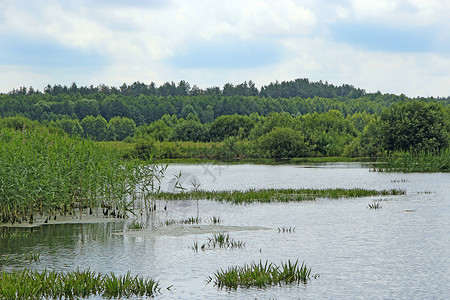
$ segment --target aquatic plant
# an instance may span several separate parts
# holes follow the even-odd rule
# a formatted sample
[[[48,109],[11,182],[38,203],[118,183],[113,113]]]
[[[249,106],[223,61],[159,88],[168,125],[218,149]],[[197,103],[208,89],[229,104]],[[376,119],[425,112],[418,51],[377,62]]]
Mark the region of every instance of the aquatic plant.
[[[450,148],[433,151],[400,151],[392,153],[387,159],[385,163],[381,164],[377,169],[377,171],[384,172],[450,172]]]
[[[368,204],[368,208],[371,209],[381,209],[382,207],[381,203],[377,201],[375,201],[371,204]]]
[[[40,262],[40,253],[28,253],[24,254],[24,259],[31,262]]]
[[[202,190],[192,191],[185,191],[177,193],[161,192],[154,196],[158,199],[179,200],[196,200],[200,199],[213,200],[223,202],[231,202],[237,204],[259,202],[274,202],[307,201],[314,200],[318,198],[329,198],[333,199],[342,198],[365,197],[372,196],[401,195],[407,192],[401,189],[379,190],[370,190],[358,188],[352,189],[259,189],[251,189],[244,191],[239,190],[219,191],[206,191]]]
[[[229,288],[236,289],[239,287],[247,288],[254,287],[258,287],[260,288],[268,286],[297,283],[305,283],[312,278],[316,278],[320,275],[311,275],[311,269],[306,267],[306,266],[303,262],[300,266],[298,260],[292,263],[289,259],[288,261],[279,265],[266,261],[257,263],[253,262],[249,265],[229,267],[225,270],[221,269],[207,279],[208,283],[212,282],[220,288]]]
[[[160,290],[159,283],[153,279],[140,277],[137,276],[133,277],[130,272],[123,276],[117,276],[113,273],[104,275],[97,272],[88,270],[82,271],[78,269],[74,271],[65,272],[51,271],[46,270],[42,271],[38,271],[29,269],[23,269],[10,272],[0,271],[0,299],[62,299],[85,298],[94,295],[111,298],[112,297],[155,296]]]
[[[127,225],[128,229],[133,230],[141,230],[147,227],[147,224],[145,222],[136,220],[134,220],[129,224]]]
[[[216,248],[231,249],[237,248],[241,248],[245,247],[246,242],[240,241],[234,240],[234,239],[230,237],[229,233],[217,233],[208,238],[206,243],[203,243],[200,247],[200,244],[196,241],[193,246],[189,247],[195,252],[197,252],[200,250],[204,251],[207,250],[211,250]]]
[[[124,197],[133,191],[136,180],[136,171],[139,162],[135,160],[123,161],[112,151],[108,151],[91,141],[83,139],[73,138],[53,132],[43,127],[23,128],[18,130],[5,127],[0,129],[0,196],[0,223],[17,223],[26,222],[33,223],[38,215],[45,214],[49,223],[57,215],[74,215],[78,210],[81,218],[83,209],[86,213],[92,214],[93,209],[102,207],[110,210],[112,216],[124,216],[124,212],[130,209]]]
[[[289,227],[284,227],[278,228],[278,232],[281,233],[291,233],[295,232],[295,227],[291,227],[291,226]]]
[[[209,220],[211,223],[212,224],[214,225],[219,224],[223,222],[223,219],[218,216],[212,216]]]

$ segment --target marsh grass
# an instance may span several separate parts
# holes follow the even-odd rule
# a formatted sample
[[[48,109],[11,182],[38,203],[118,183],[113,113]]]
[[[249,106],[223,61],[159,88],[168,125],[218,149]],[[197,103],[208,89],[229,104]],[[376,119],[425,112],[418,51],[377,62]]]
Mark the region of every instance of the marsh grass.
[[[29,269],[23,269],[10,272],[0,271],[0,299],[65,299],[86,298],[93,295],[97,295],[109,298],[116,297],[153,296],[160,291],[159,283],[153,279],[140,277],[137,276],[133,277],[130,272],[123,276],[117,276],[113,273],[104,275],[100,273],[88,270],[84,271],[77,270],[66,272],[50,271],[46,270],[42,271],[37,271]]]
[[[211,216],[213,217],[209,218],[210,223],[214,225],[215,225],[219,224],[223,222],[223,219],[221,217],[217,216]]]
[[[56,215],[78,215],[78,210],[80,218],[83,210],[103,207],[115,212],[114,214],[121,215],[128,209],[125,199],[126,195],[133,191],[136,180],[135,170],[138,166],[137,160],[124,161],[120,159],[116,153],[106,150],[89,140],[73,138],[57,133],[52,132],[44,127],[23,128],[19,130],[3,127],[0,131],[0,194],[0,223],[17,223],[26,222],[33,223],[38,215],[48,215],[46,222],[50,222]]]
[[[230,202],[236,204],[260,202],[268,203],[273,202],[309,201],[319,198],[328,198],[332,199],[375,196],[398,195],[406,194],[406,191],[401,189],[381,190],[371,190],[356,188],[354,189],[263,189],[259,190],[255,189],[251,189],[244,191],[237,190],[225,191],[206,191],[202,190],[192,191],[184,191],[177,193],[162,192],[154,196],[158,199],[173,200],[200,200],[198,199],[213,200],[223,202]]]
[[[295,227],[280,227],[282,228],[278,228],[278,233],[294,233],[295,231]]]
[[[287,262],[277,265],[268,261],[256,263],[253,262],[249,265],[245,265],[242,267],[237,266],[231,267],[225,270],[221,269],[212,276],[208,277],[207,282],[211,282],[220,288],[224,288],[237,289],[238,287],[247,288],[256,287],[261,288],[269,286],[298,283],[307,283],[310,279],[319,277],[319,275],[311,275],[311,269],[306,267],[304,263],[300,265],[298,261],[292,262],[289,259]]]
[[[146,222],[135,220],[134,220],[127,226],[129,230],[141,230],[146,228],[147,226]]]
[[[386,162],[378,167],[376,171],[387,172],[450,172],[450,148],[437,151],[401,151],[393,153],[390,157],[388,157]]]
[[[367,207],[370,209],[377,210],[382,208],[382,206],[381,201],[374,201],[374,202],[370,204],[369,203]]]
[[[229,249],[244,248],[246,243],[242,241],[238,241],[234,239],[227,233],[217,233],[208,238],[206,243],[200,245],[197,241],[190,247],[194,252],[198,252],[200,250],[204,251],[211,250],[219,248],[224,249]]]
[[[26,253],[28,254],[24,254],[24,258],[26,261],[35,262],[40,262],[40,253]]]

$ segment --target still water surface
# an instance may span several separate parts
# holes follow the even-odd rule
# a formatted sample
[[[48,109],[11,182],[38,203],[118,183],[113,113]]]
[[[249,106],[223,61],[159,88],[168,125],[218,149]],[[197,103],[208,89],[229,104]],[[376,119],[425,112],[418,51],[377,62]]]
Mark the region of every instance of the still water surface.
[[[153,217],[154,224],[169,219],[182,219],[199,215],[204,220],[203,231],[193,226],[182,232],[179,228],[150,229],[140,232],[128,232],[124,223],[64,225],[48,225],[27,230],[33,230],[28,238],[0,239],[0,267],[7,270],[25,266],[41,269],[71,270],[77,268],[124,274],[129,270],[135,275],[157,278],[163,288],[158,299],[450,299],[450,174],[437,173],[429,174],[373,173],[367,165],[339,163],[304,166],[280,165],[276,166],[256,165],[170,165],[162,189],[171,190],[173,175],[182,173],[181,183],[189,190],[193,182],[205,190],[218,190],[260,188],[359,188],[382,189],[400,188],[408,190],[406,195],[383,197],[382,208],[378,210],[368,209],[367,205],[381,197],[330,200],[324,199],[294,203],[235,205],[210,201],[177,201],[169,203],[167,211],[160,211]],[[222,290],[204,281],[220,268],[267,260],[278,263],[289,259],[302,261],[321,277],[305,284],[261,289]],[[201,251],[197,254],[190,249],[194,242],[203,243],[212,235],[208,230],[221,230],[205,221],[214,215],[224,219],[220,226],[236,240],[245,241],[247,246],[242,249]],[[24,262],[23,253],[40,253],[40,262]],[[278,228],[296,227],[294,233],[279,233]]]

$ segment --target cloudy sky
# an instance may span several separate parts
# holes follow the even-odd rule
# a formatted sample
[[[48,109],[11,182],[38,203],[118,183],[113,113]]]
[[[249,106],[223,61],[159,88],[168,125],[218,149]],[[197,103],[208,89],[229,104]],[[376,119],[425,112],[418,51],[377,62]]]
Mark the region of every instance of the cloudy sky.
[[[307,78],[313,81],[323,80],[336,85],[347,83],[374,92],[405,94],[409,96],[450,96],[450,1],[442,0],[186,0],[0,0],[0,93],[24,86],[42,90],[47,84],[112,85],[130,84],[136,81],[147,83],[154,82],[159,85],[165,82],[185,80],[202,88],[252,80],[258,88],[271,82]]]

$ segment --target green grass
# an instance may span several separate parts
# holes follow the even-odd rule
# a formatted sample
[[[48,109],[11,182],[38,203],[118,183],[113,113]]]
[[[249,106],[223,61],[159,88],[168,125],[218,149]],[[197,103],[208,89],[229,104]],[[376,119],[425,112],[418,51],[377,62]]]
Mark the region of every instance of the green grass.
[[[88,270],[84,271],[77,270],[66,272],[50,271],[46,270],[42,271],[38,271],[26,269],[9,272],[2,271],[0,274],[0,299],[63,299],[86,298],[93,295],[97,295],[109,298],[116,298],[138,296],[153,296],[160,292],[159,283],[153,279],[133,276],[129,272],[124,276],[117,276],[113,273],[104,275],[100,273]]]
[[[198,252],[199,250],[206,251],[204,250],[223,249],[233,249],[246,247],[245,246],[246,243],[242,241],[238,241],[232,238],[229,234],[230,233],[217,233],[208,238],[207,242],[201,245],[197,242],[194,242],[193,246],[191,247],[190,247],[194,252]]]
[[[306,267],[304,263],[300,265],[298,261],[292,262],[289,259],[286,263],[282,263],[279,266],[273,263],[267,261],[263,262],[255,263],[254,262],[249,265],[245,265],[242,267],[237,266],[231,267],[225,270],[221,269],[207,279],[207,282],[212,282],[220,288],[224,288],[237,289],[238,287],[247,288],[255,287],[262,288],[269,286],[298,283],[306,283],[312,278],[317,278],[319,275],[311,275],[311,269]]]
[[[184,191],[177,193],[171,193],[163,192],[154,196],[158,199],[165,200],[198,200],[202,199],[219,201],[224,202],[231,202],[237,204],[245,203],[262,202],[268,203],[271,202],[282,202],[301,201],[314,200],[318,198],[329,198],[331,199],[376,196],[399,195],[407,193],[402,189],[380,190],[371,190],[356,188],[354,189],[263,189],[259,190],[255,189],[251,189],[244,191],[237,190],[225,191],[205,191],[201,190],[193,191]]]
[[[377,171],[386,172],[450,172],[450,148],[445,148],[447,149],[432,152],[430,151],[404,151],[396,152],[386,159],[386,162],[381,164],[377,169]]]

